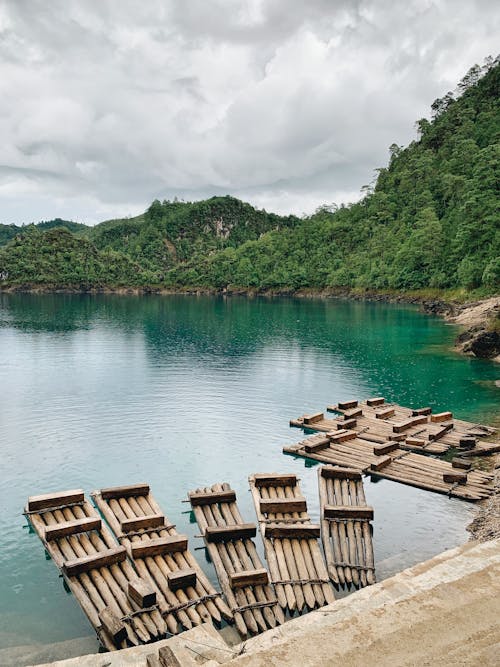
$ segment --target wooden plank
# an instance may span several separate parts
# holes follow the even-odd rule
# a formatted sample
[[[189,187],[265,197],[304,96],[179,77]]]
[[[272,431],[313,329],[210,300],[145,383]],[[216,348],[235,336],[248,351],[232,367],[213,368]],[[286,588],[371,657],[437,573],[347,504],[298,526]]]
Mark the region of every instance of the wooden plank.
[[[441,427],[437,432],[428,434],[429,440],[430,440],[434,441],[439,439],[442,437],[449,431],[453,428],[453,424],[451,421],[450,423],[442,425],[442,429]]]
[[[463,469],[465,470],[469,470],[472,468],[472,464],[468,461],[461,458],[453,458],[451,462],[453,468]]]
[[[431,422],[437,423],[450,420],[453,418],[452,412],[446,411],[448,412],[444,412],[433,414],[430,415]]]
[[[370,465],[370,470],[377,471],[378,471],[384,468],[392,463],[392,458],[389,456],[385,456],[387,457],[382,457],[378,460],[376,462],[372,462]]]
[[[422,423],[426,423],[428,418],[424,415],[425,416],[421,416],[413,417],[393,425],[393,433],[402,433],[410,428]]]
[[[350,419],[345,419],[342,421],[338,421],[337,424],[337,429],[340,430],[348,429],[352,429],[356,428],[357,424],[357,419],[355,418],[348,418]]]
[[[374,515],[373,507],[369,506],[357,506],[351,505],[347,506],[331,505],[324,505],[324,515],[325,519],[365,519],[372,520]]]
[[[142,529],[159,528],[165,525],[165,517],[161,514],[151,514],[122,520],[120,523],[121,529],[123,533],[134,532]]]
[[[345,420],[346,420],[360,416],[362,416],[363,413],[361,408],[354,408],[347,410],[343,413],[344,419]]]
[[[329,435],[330,441],[334,443],[337,442],[343,442],[354,439],[357,437],[356,431],[350,430],[345,430],[338,433],[333,432]]]
[[[101,497],[106,500],[120,498],[142,496],[146,496],[149,494],[150,488],[148,484],[135,484],[137,485],[132,485],[113,487],[105,488],[100,490]]]
[[[395,415],[395,409],[391,407],[379,410],[375,412],[375,417],[378,419],[387,419]]]
[[[459,439],[459,444],[461,448],[466,449],[470,449],[468,450],[475,448],[477,444],[477,439],[474,437],[470,437],[466,436]]]
[[[118,616],[114,613],[110,607],[105,607],[99,612],[98,617],[107,633],[111,636],[113,641],[117,646],[122,642],[127,639],[127,630],[125,625]]]
[[[320,528],[319,524],[297,523],[299,524],[286,524],[266,525],[264,530],[265,538],[294,539],[296,538],[305,539],[319,538],[320,534]]]
[[[338,402],[338,409],[341,410],[347,410],[358,407],[358,401],[353,399],[351,400],[340,402]]]
[[[302,498],[276,498],[260,499],[260,510],[263,514],[279,512],[280,513],[284,513],[303,512],[307,511],[307,504],[305,498],[301,497]]]
[[[320,475],[326,479],[347,479],[360,480],[362,479],[362,475],[360,471],[355,469],[350,468],[346,468],[334,466],[324,466],[320,468]]]
[[[134,542],[130,544],[132,558],[134,559],[180,552],[187,550],[188,542],[187,536],[183,535],[175,535],[139,542]]]
[[[177,571],[169,572],[167,575],[167,577],[171,590],[176,591],[180,589],[184,589],[190,587],[195,587],[197,579],[197,575],[195,570],[191,568],[185,568]]]
[[[247,523],[243,524],[238,524],[223,526],[207,526],[205,533],[205,538],[208,543],[217,543],[241,539],[251,538],[256,536],[256,525],[252,523]]]
[[[62,492],[51,493],[33,496],[28,497],[27,511],[31,512],[38,511],[53,507],[58,507],[75,503],[83,503],[84,499],[84,492],[80,489],[75,489]]]
[[[407,437],[405,441],[406,441],[407,445],[417,447],[423,447],[426,443],[427,441],[423,439],[415,437]]]
[[[305,452],[313,452],[322,450],[328,448],[330,445],[330,438],[326,436],[313,440],[315,441],[305,442],[304,446]]]
[[[315,423],[324,419],[324,413],[322,412],[312,414],[308,415],[304,415],[303,419],[305,425]]]
[[[231,489],[232,490],[225,490],[216,492],[204,493],[189,493],[189,499],[192,507],[209,505],[215,503],[228,502],[226,503],[236,502],[236,496],[235,491]]]
[[[94,554],[72,560],[68,560],[63,563],[63,572],[69,577],[77,576],[90,570],[109,566],[126,560],[126,551],[125,547],[119,546],[98,552]]]
[[[294,474],[274,474],[257,473],[253,477],[256,488],[275,486],[278,487],[295,486],[297,482],[297,476]]]
[[[429,415],[433,412],[431,407],[422,407],[424,408],[413,409],[412,412],[412,416]]]
[[[462,473],[463,472],[448,472],[443,474],[443,481],[446,483],[450,483],[467,484],[467,477],[468,477],[466,472]]]
[[[247,570],[229,574],[229,580],[232,588],[243,588],[247,586],[264,585],[268,584],[269,580],[268,573],[265,568],[259,568],[261,569]]]
[[[374,397],[376,398],[371,398],[366,400],[367,405],[371,407],[379,406],[385,403],[385,398],[383,397]]]
[[[373,447],[373,451],[374,455],[379,456],[385,455],[389,453],[394,451],[399,448],[399,444],[395,442],[388,442],[380,444],[375,444]]]
[[[47,526],[45,530],[45,538],[47,542],[71,535],[78,534],[95,530],[100,530],[102,525],[101,519],[97,517],[90,517],[92,518],[87,518],[70,521],[62,522],[55,525]]]
[[[141,608],[146,608],[155,605],[157,601],[156,593],[147,582],[140,578],[136,578],[128,582],[128,597],[134,601]]]

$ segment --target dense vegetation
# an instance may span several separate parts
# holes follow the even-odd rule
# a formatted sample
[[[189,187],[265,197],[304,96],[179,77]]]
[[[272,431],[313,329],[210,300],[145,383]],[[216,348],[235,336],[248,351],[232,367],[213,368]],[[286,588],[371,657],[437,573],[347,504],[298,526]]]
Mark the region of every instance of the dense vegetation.
[[[474,66],[459,84],[457,94],[448,93],[432,104],[432,120],[422,119],[417,122],[419,137],[405,149],[391,145],[389,166],[378,170],[377,180],[360,202],[349,206],[323,207],[309,218],[282,217],[262,211],[231,197],[217,197],[197,203],[154,201],[144,215],[132,219],[109,221],[85,230],[85,238],[78,238],[67,232],[29,227],[0,251],[0,280],[7,284],[36,283],[66,285],[135,285],[202,286],[220,288],[229,286],[265,289],[342,287],[403,290],[429,288],[499,289],[500,283],[500,227],[498,219],[500,136],[499,96],[500,66],[496,60],[482,68]]]

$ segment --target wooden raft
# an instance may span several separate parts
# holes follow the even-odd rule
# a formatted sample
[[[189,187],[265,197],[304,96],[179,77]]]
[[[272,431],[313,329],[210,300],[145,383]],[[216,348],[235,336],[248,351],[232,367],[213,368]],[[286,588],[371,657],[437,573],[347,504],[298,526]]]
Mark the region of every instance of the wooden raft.
[[[258,555],[252,537],[256,536],[256,525],[244,523],[237,506],[235,492],[225,483],[197,489],[189,493],[189,500],[223,591],[233,614],[236,626],[240,634],[244,637],[273,628],[285,621],[284,614],[277,601],[275,593],[269,582],[269,576]]]
[[[326,558],[328,571],[333,582],[338,586],[349,586],[362,587],[375,583],[375,574],[371,526],[369,522],[373,517],[373,508],[366,505],[362,476],[358,470],[329,466],[323,466],[318,469],[319,494],[321,517],[322,541]]]
[[[153,599],[144,606],[132,593],[132,589],[145,585],[128,559],[126,550],[117,544],[97,513],[85,497],[82,489],[29,497],[25,514],[54,562],[60,570],[68,586],[96,631],[101,642],[106,649],[111,650],[147,643],[164,637],[168,628]]]
[[[207,578],[189,550],[187,536],[179,534],[164,514],[151,493],[147,483],[128,486],[103,489],[92,493],[93,499],[119,541],[127,551],[142,579],[155,592],[158,606],[171,634],[175,634],[184,629],[188,629],[208,621],[220,622],[222,617],[232,621],[232,613]]]
[[[376,478],[385,478],[412,486],[470,501],[477,501],[490,496],[493,492],[492,475],[477,471],[469,471],[457,468],[458,461],[451,463],[398,448],[398,443],[377,444],[357,437],[355,432],[351,432],[351,438],[342,441],[332,440],[326,434],[316,434],[294,445],[284,447],[283,452],[338,466],[352,468]]]
[[[296,475],[290,474],[282,475],[272,474],[255,474],[249,477],[249,481],[272,581],[275,587],[279,603],[284,610],[300,612],[306,608],[313,609],[334,602],[334,593],[319,545],[320,526],[311,523],[307,510],[306,502],[301,493]]]

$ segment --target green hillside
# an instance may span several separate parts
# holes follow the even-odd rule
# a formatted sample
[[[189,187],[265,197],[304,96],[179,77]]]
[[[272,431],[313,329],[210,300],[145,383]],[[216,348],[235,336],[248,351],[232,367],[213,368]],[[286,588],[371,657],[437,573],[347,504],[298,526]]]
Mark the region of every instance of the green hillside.
[[[86,225],[70,221],[63,220],[58,218],[52,220],[39,222],[33,225],[24,226],[20,226],[13,224],[8,225],[0,224],[0,247],[6,244],[17,235],[25,232],[27,228],[32,226],[37,228],[39,230],[45,231],[56,228],[64,228],[78,235],[84,235],[90,228]]]
[[[500,287],[500,227],[498,214],[500,138],[499,88],[500,66],[496,60],[484,68],[473,67],[460,83],[456,95],[449,93],[432,104],[432,120],[422,119],[417,122],[419,137],[406,148],[391,145],[389,166],[378,170],[377,182],[358,203],[335,210],[324,207],[308,218],[285,217],[261,211],[232,197],[215,197],[201,202],[154,201],[143,215],[128,219],[106,221],[93,228],[63,221],[52,221],[29,227],[0,226],[0,242],[11,239],[0,251],[0,285],[118,286],[137,285],[222,288],[227,286],[260,289],[345,288],[410,290],[426,288],[452,288],[496,290]]]

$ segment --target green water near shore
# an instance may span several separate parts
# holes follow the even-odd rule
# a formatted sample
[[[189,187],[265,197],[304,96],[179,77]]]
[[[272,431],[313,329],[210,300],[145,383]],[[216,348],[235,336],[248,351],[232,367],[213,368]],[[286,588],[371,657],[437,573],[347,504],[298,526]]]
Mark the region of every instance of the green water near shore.
[[[458,416],[485,422],[497,420],[500,390],[493,383],[499,376],[498,366],[486,361],[462,357],[449,351],[457,329],[410,306],[317,299],[171,296],[5,295],[0,295],[0,442],[2,447],[0,485],[0,648],[61,641],[89,634],[90,626],[73,598],[65,590],[53,564],[45,558],[39,538],[30,533],[21,514],[27,495],[80,486],[88,493],[98,487],[147,481],[170,520],[196,544],[196,529],[181,502],[190,488],[227,480],[237,492],[242,515],[249,521],[255,520],[246,478],[251,472],[298,472],[313,520],[319,518],[315,466],[282,454],[281,447],[299,440],[302,432],[288,427],[289,419],[346,398],[379,395],[411,406],[431,405],[435,410],[450,409]],[[375,506],[374,541],[379,578],[467,540],[465,528],[472,516],[472,505],[386,481],[366,483],[368,501]],[[215,575],[202,550],[196,552],[211,579]]]

